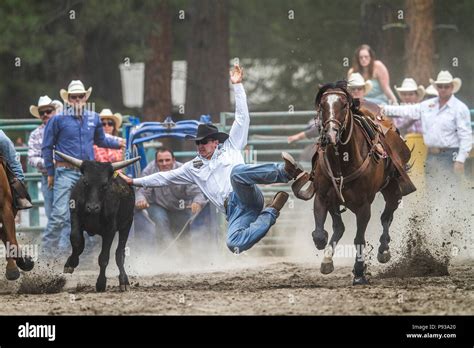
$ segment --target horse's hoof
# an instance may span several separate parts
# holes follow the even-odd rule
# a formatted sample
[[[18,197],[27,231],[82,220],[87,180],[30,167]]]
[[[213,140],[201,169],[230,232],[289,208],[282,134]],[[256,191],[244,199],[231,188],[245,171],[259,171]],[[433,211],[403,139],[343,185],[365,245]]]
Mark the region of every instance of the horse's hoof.
[[[325,249],[326,246],[328,241],[328,232],[324,230],[323,238],[321,238],[321,234],[316,234],[316,232],[314,230],[312,234],[313,236],[313,241],[315,245],[318,250],[322,250]]]
[[[12,281],[17,280],[20,276],[20,272],[18,268],[16,266],[15,268],[9,269],[7,269],[5,275],[7,280]]]
[[[126,292],[130,291],[130,285],[128,284],[121,284],[120,287],[120,291],[123,292],[128,291]]]
[[[30,256],[25,256],[27,257],[19,258],[16,261],[17,266],[23,271],[27,271],[25,272],[31,271],[34,267],[34,262]]]
[[[96,292],[105,292],[106,288],[106,284],[105,282],[103,283],[98,283],[100,282],[96,283]]]
[[[74,271],[74,267],[66,266],[64,266],[63,274],[64,273],[71,273],[71,275]]]
[[[369,285],[369,281],[367,280],[365,276],[361,276],[363,277],[354,277],[353,282],[353,286],[360,285]]]
[[[329,274],[333,272],[334,270],[334,265],[332,261],[330,262],[325,262],[321,263],[320,272],[323,274]]]
[[[377,260],[380,261],[378,262],[383,264],[388,262],[390,260],[391,256],[390,251],[387,250],[382,253],[377,253]]]

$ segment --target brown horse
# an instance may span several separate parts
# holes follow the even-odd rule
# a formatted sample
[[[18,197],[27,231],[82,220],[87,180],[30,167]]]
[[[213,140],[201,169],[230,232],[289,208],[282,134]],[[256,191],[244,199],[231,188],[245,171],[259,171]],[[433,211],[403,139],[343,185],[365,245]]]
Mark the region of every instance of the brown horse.
[[[325,250],[320,272],[328,274],[334,270],[333,259],[335,248],[345,229],[341,216],[340,205],[350,210],[356,215],[357,229],[354,241],[356,249],[356,259],[353,271],[354,276],[353,285],[366,284],[364,257],[365,233],[371,214],[371,205],[377,192],[381,191],[386,203],[381,219],[383,228],[377,257],[379,262],[386,263],[390,260],[389,244],[390,240],[389,229],[394,213],[402,197],[400,186],[400,174],[394,165],[393,158],[380,156],[379,149],[383,133],[372,133],[373,140],[368,133],[367,126],[358,114],[357,103],[348,92],[344,82],[324,85],[317,94],[315,104],[321,126],[321,138],[317,146],[317,152],[313,160],[313,165],[311,194],[306,199],[315,194],[314,205],[315,231],[311,234],[318,250]],[[328,232],[323,229],[328,211],[332,218],[333,234],[328,246]],[[407,163],[410,153],[408,149],[408,159],[405,151],[396,158],[403,157]],[[394,131],[388,135],[399,137]]]
[[[22,255],[16,238],[15,217],[17,212],[13,205],[13,198],[9,183],[5,161],[0,156],[0,235],[6,249],[6,257],[7,261],[6,272],[6,278],[9,280],[17,280],[20,276],[19,268],[24,271],[29,271],[34,267],[34,263],[31,257]]]

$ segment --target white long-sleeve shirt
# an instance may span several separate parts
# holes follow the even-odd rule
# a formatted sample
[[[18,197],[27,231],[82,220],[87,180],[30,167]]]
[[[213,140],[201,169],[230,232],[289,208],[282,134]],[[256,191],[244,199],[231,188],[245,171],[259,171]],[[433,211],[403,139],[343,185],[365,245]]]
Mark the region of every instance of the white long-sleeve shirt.
[[[421,119],[424,143],[429,147],[448,148],[459,148],[455,161],[464,163],[472,148],[473,141],[470,114],[468,107],[453,95],[440,110],[438,97],[427,100],[417,104],[396,106],[390,105],[384,105],[383,110],[387,116],[394,116],[405,117],[417,120]]]
[[[235,104],[236,104],[235,119],[229,133],[229,138],[215,150],[210,160],[208,160],[199,155],[179,168],[165,172],[160,172],[147,176],[133,180],[133,185],[147,187],[155,187],[164,186],[170,184],[196,184],[204,194],[220,211],[225,212],[224,205],[225,200],[233,190],[230,180],[230,175],[233,168],[239,164],[244,164],[244,160],[241,151],[246,147],[250,121],[245,91],[242,84],[234,84]]]

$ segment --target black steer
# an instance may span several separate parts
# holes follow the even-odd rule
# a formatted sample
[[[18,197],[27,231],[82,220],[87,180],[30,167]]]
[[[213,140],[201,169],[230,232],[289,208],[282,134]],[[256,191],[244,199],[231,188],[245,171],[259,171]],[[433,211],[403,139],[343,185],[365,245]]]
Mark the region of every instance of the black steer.
[[[84,160],[82,161],[56,151],[56,153],[66,161],[80,168],[82,176],[73,188],[70,199],[71,233],[70,237],[72,252],[64,267],[64,273],[72,273],[79,263],[79,257],[84,249],[84,230],[90,235],[100,235],[102,239],[102,248],[98,260],[100,268],[100,272],[96,285],[96,291],[101,292],[106,291],[106,268],[109,261],[110,249],[117,230],[119,233],[119,239],[116,251],[116,262],[119,269],[119,282],[121,291],[129,290],[129,280],[124,268],[125,248],[133,218],[135,199],[135,194],[133,188],[126,184],[124,180],[119,177],[114,176],[114,171],[127,166],[137,161],[140,157],[129,160],[113,163],[104,163]]]

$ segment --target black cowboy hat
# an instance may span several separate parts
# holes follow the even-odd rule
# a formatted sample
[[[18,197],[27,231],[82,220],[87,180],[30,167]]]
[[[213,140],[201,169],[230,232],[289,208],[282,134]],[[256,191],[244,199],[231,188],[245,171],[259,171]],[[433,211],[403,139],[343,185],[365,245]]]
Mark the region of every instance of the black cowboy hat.
[[[227,133],[219,132],[218,128],[214,125],[205,123],[206,124],[200,124],[198,127],[196,137],[189,136],[185,137],[189,140],[193,140],[196,141],[204,139],[204,138],[211,137],[217,140],[219,140],[219,143],[223,143],[224,141],[228,139],[229,135]]]

